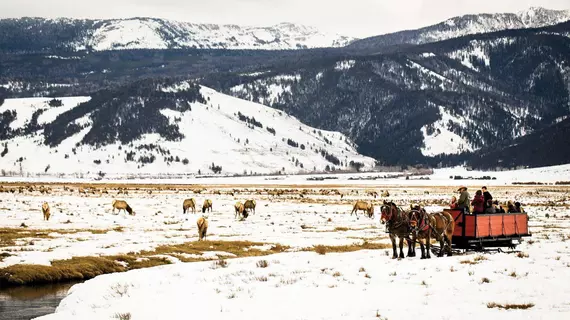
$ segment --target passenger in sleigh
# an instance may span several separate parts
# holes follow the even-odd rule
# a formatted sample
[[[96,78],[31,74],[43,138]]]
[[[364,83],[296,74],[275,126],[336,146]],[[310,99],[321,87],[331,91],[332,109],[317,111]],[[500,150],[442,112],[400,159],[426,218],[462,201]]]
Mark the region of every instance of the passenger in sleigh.
[[[454,195],[451,199],[451,202],[449,206],[450,206],[450,209],[458,209],[458,206],[457,199]]]
[[[481,190],[477,190],[475,195],[472,201],[471,200],[471,204],[473,207],[473,214],[482,214],[485,212],[484,205],[484,198]]]
[[[495,210],[495,213],[505,213],[505,209],[499,204],[498,200],[494,200],[496,201],[493,201],[493,206]]]

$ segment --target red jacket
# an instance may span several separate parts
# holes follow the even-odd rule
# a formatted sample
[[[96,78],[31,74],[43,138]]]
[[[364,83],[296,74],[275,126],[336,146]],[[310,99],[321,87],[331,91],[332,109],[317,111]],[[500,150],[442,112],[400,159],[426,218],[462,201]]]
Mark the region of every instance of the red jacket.
[[[481,194],[481,196],[475,195],[475,196],[472,201],[471,204],[473,207],[473,212],[480,212],[480,213],[484,212],[484,198]]]

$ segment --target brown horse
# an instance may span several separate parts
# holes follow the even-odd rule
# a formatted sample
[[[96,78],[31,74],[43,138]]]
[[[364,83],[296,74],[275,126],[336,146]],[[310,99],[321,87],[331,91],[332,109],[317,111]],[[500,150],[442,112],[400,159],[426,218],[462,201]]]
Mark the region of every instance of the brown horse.
[[[430,254],[431,238],[434,238],[440,242],[440,248],[438,256],[442,257],[445,250],[450,257],[452,254],[451,244],[455,226],[455,222],[452,216],[447,212],[440,212],[429,214],[422,208],[418,207],[413,208],[410,214],[410,226],[412,229],[412,240],[414,243],[414,252],[416,239],[419,241],[422,253],[421,259],[431,258]],[[425,240],[425,247],[423,242],[421,240]]]
[[[452,256],[452,238],[454,231],[455,225],[455,221],[453,217],[450,213],[444,211],[430,214],[430,224],[433,233],[435,237],[440,243],[440,251],[438,256],[442,258],[445,248],[449,256]],[[444,246],[446,242],[447,246]]]
[[[381,223],[386,224],[390,239],[392,243],[393,251],[392,259],[400,258],[404,258],[403,249],[403,240],[406,239],[408,243],[408,257],[416,256],[411,247],[412,243],[409,238],[410,231],[409,224],[409,214],[392,202],[386,202],[385,200],[381,208]],[[399,246],[400,252],[398,257],[396,245],[396,237],[399,237]]]
[[[431,258],[430,253],[431,238],[430,217],[425,210],[419,206],[415,206],[411,205],[411,210],[409,213],[410,220],[409,221],[409,225],[411,229],[413,248],[413,256],[415,256],[415,245],[417,241],[420,244],[421,250],[421,259],[427,259]],[[427,255],[426,252],[426,246],[427,248]]]

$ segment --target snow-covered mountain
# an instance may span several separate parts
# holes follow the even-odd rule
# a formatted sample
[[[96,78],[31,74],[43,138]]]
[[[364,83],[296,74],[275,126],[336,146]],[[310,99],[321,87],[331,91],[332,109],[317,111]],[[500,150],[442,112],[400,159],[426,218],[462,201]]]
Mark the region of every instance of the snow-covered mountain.
[[[535,28],[549,26],[564,22],[570,20],[570,10],[551,10],[539,7],[532,7],[528,9],[517,13],[479,14],[473,14],[455,17],[434,25],[415,30],[409,30],[357,40],[351,43],[348,47],[362,49],[377,48],[388,45],[407,44],[421,44],[439,41],[473,34],[486,33],[511,29]]]
[[[108,92],[90,97],[42,98],[7,99],[0,108],[0,144],[1,148],[0,167],[5,174],[96,174],[100,172],[113,176],[129,174],[208,174],[294,173],[351,168],[351,162],[362,163],[364,169],[375,166],[375,160],[358,154],[353,143],[341,133],[313,129],[283,112],[266,106],[225,95],[208,88],[183,82],[165,85],[152,84],[156,90],[151,93],[134,93],[131,87],[121,89],[122,96]],[[199,96],[193,99],[194,89]]]
[[[355,38],[340,35],[324,33],[313,27],[289,23],[285,23],[264,27],[209,24],[199,24],[152,18],[140,18],[101,20],[23,18],[0,20],[0,42],[5,42],[7,49],[13,46],[21,46],[20,50],[42,50],[49,49],[86,50],[99,51],[129,49],[168,49],[187,48],[210,49],[296,49],[344,46]]]

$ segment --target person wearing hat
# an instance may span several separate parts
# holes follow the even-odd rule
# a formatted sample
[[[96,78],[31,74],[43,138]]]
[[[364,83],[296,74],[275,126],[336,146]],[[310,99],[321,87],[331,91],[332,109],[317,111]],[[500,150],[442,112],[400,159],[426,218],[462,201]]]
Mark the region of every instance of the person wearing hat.
[[[457,202],[457,207],[458,209],[462,209],[465,213],[469,213],[470,211],[470,196],[465,186],[461,186],[457,191],[460,192],[460,196],[458,201]]]

